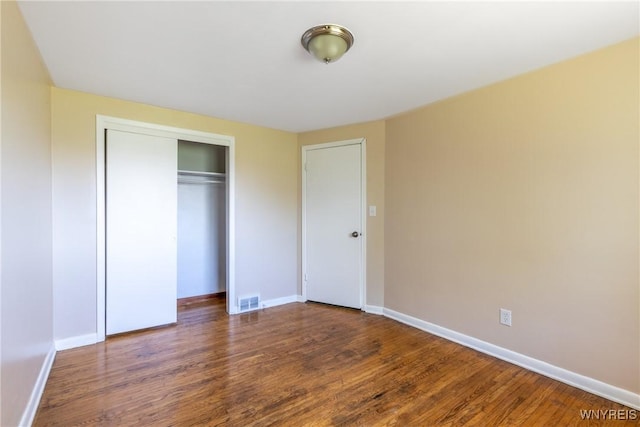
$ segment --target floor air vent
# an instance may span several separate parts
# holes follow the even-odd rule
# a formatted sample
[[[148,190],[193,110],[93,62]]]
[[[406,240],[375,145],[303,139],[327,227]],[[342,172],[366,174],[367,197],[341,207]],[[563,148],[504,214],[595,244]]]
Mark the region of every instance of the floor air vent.
[[[239,298],[239,313],[255,310],[260,308],[260,299],[259,295],[250,296]]]

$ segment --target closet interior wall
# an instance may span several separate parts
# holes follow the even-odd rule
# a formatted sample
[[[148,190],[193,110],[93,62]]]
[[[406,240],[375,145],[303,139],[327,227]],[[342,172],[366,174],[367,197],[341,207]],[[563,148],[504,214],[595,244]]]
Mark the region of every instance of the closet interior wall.
[[[226,174],[225,165],[226,147],[187,141],[178,141],[178,207],[177,250],[178,254],[177,267],[177,298],[184,298],[226,292],[226,220],[225,216],[226,190]]]

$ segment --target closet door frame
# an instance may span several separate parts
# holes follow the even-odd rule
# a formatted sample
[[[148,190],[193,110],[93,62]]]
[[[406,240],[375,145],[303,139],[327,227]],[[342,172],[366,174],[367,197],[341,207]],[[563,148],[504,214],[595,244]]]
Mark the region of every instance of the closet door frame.
[[[117,130],[215,145],[227,147],[226,164],[226,269],[227,313],[236,314],[236,305],[230,303],[235,300],[235,138],[231,136],[160,125],[100,115],[96,115],[96,187],[97,203],[96,207],[97,233],[96,238],[97,260],[96,295],[96,316],[97,342],[104,341],[106,336],[106,257],[105,176],[105,162],[106,130]]]

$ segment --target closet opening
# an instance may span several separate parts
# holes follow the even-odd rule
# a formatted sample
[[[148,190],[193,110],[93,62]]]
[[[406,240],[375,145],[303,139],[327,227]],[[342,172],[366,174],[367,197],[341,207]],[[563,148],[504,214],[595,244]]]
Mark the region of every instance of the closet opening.
[[[227,312],[235,315],[238,311],[235,289],[235,140],[232,136],[96,115],[96,255],[96,335],[86,339],[97,342],[104,341],[106,336],[175,323],[177,318],[177,299],[215,297],[226,301]]]
[[[227,282],[226,261],[226,216],[227,190],[226,167],[227,147],[178,139],[177,204],[177,291],[178,305],[183,306],[210,298],[226,298]]]

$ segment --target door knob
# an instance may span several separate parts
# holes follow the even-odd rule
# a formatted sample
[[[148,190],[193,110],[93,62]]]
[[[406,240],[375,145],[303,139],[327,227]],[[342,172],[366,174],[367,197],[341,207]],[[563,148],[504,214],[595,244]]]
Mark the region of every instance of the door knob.
[[[351,236],[355,238],[359,237],[360,233],[356,231],[355,231],[351,233]]]

